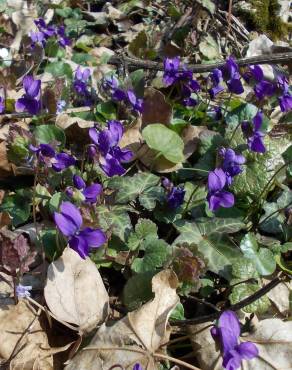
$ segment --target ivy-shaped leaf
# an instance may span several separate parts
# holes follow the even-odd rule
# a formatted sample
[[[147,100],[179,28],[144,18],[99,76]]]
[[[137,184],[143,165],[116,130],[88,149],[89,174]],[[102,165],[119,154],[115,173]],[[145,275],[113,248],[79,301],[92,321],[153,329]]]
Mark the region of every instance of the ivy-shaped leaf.
[[[97,209],[98,222],[99,222],[101,228],[105,231],[110,230],[123,241],[125,241],[129,235],[132,230],[132,226],[130,218],[127,212],[128,207],[120,206],[113,206],[109,208],[105,206],[98,206]]]
[[[155,191],[152,192],[153,188],[156,188],[160,181],[159,177],[150,173],[139,173],[131,177],[126,176],[124,177],[114,177],[109,181],[108,186],[109,188],[118,190],[116,197],[116,203],[125,204],[136,199],[139,195],[140,200],[142,196],[142,203],[147,204],[152,204]],[[158,199],[161,194],[157,194]],[[146,193],[146,195],[143,194]]]
[[[31,202],[31,193],[27,191],[22,191],[17,192],[16,194],[5,196],[4,200],[0,206],[0,212],[7,212],[12,219],[12,225],[17,226],[26,222],[30,216]]]

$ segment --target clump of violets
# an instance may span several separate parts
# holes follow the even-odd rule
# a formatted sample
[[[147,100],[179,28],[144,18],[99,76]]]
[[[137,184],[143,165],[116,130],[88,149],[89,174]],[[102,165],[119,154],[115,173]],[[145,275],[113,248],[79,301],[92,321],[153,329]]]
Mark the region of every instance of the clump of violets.
[[[175,209],[179,207],[183,204],[185,195],[185,191],[183,187],[184,186],[179,186],[175,187],[171,181],[167,178],[163,178],[162,183],[162,184],[166,191],[166,199],[168,207],[172,209]]]
[[[15,106],[17,112],[25,112],[25,111],[33,115],[38,114],[41,109],[40,96],[41,84],[41,80],[36,80],[31,76],[25,76],[23,79],[23,87],[25,91],[25,94],[20,98],[16,101]]]
[[[31,31],[29,35],[31,39],[31,45],[33,49],[37,44],[43,47],[44,48],[45,47],[48,40],[52,37],[56,37],[57,40],[60,46],[64,48],[69,45],[70,45],[70,40],[66,37],[65,32],[65,27],[63,26],[48,26],[43,18],[40,18],[34,21],[34,22],[38,30],[36,31]]]
[[[223,359],[223,364],[224,369],[229,370],[236,370],[241,368],[241,364],[243,360],[251,360],[259,355],[258,349],[254,343],[250,342],[245,342],[239,343],[239,339],[241,330],[239,321],[236,314],[232,311],[229,310],[222,313],[219,318],[218,322],[216,326],[212,327],[211,334],[215,341],[219,343]]]
[[[242,166],[245,162],[245,158],[240,154],[236,154],[234,150],[230,148],[222,148],[219,150],[219,154],[222,160],[221,167],[209,172],[208,177],[208,189],[207,200],[209,205],[209,209],[213,212],[217,210],[221,207],[226,208],[231,208],[234,204],[234,196],[231,192],[227,191],[228,187],[232,184],[233,178],[239,174],[243,171]]]
[[[200,86],[198,82],[193,78],[193,73],[186,68],[186,67],[182,65],[179,57],[176,57],[172,59],[167,57],[164,61],[164,68],[163,81],[166,87],[172,86],[177,83],[181,83],[181,94],[183,98],[182,103],[183,105],[191,107],[197,105],[197,100],[192,96],[200,90]]]
[[[261,130],[263,122],[263,114],[260,110],[254,117],[252,120],[252,123],[245,121],[242,122],[241,127],[244,134],[247,138],[247,143],[250,150],[254,152],[261,153],[265,153],[266,150],[263,139],[265,135]]]
[[[94,157],[99,152],[99,162],[100,166],[103,170],[107,176],[111,177],[115,175],[123,175],[126,171],[121,164],[127,162],[132,159],[133,155],[132,151],[125,149],[121,149],[119,145],[123,134],[123,126],[120,122],[115,120],[109,121],[106,129],[99,131],[95,128],[91,128],[89,131],[89,136],[96,147],[91,147],[91,151]]]
[[[122,102],[126,104],[126,105],[130,105],[133,111],[140,113],[142,113],[143,109],[143,99],[138,98],[134,92],[133,89],[126,89],[128,90],[123,89],[119,86],[119,82],[117,78],[113,75],[109,76],[106,76],[103,82],[103,88],[107,91],[109,91],[112,97],[112,99],[118,102]]]
[[[54,219],[55,223],[60,231],[64,236],[68,238],[68,242],[70,247],[79,254],[81,258],[85,259],[89,254],[90,248],[98,248],[103,245],[106,241],[106,236],[102,230],[98,229],[87,228],[81,229],[82,225],[82,217],[80,212],[76,206],[70,202],[61,202],[60,212],[54,212]]]
[[[49,144],[41,144],[38,146],[34,146],[30,144],[29,148],[37,157],[39,162],[44,164],[48,167],[50,167],[56,172],[60,172],[71,166],[75,165],[77,163],[76,162],[75,158],[68,154],[64,152],[58,153],[56,153],[54,148]]]
[[[222,86],[224,80],[230,93],[238,94],[239,95],[243,93],[244,89],[241,80],[241,76],[239,72],[239,68],[233,57],[230,57],[226,59],[224,66],[215,69],[209,74],[209,78],[212,83],[212,87],[208,91],[210,95],[211,99],[213,99],[221,92],[225,90],[223,84]]]

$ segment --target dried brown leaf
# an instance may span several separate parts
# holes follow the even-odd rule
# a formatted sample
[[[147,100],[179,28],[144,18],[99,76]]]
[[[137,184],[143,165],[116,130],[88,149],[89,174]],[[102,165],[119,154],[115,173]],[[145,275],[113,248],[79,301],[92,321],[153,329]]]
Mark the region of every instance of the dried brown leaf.
[[[159,123],[169,125],[172,117],[172,108],[170,104],[166,102],[164,94],[157,90],[151,87],[145,89],[144,99],[143,103],[142,124],[142,129],[149,124],[155,123]]]
[[[66,248],[60,258],[52,263],[48,268],[46,285],[44,291],[45,298],[48,305],[53,314],[59,319],[66,322],[76,324],[82,332],[87,333],[93,329],[99,324],[105,321],[108,314],[109,304],[109,298],[98,270],[93,262],[88,258],[84,260],[74,251],[70,248]]]
[[[120,364],[123,368],[132,370],[133,364],[138,361],[144,369],[153,370],[158,368],[159,359],[155,357],[155,352],[157,353],[161,345],[167,341],[170,333],[167,322],[171,312],[177,304],[179,300],[176,291],[178,281],[175,273],[170,270],[165,270],[154,276],[152,280],[152,289],[155,295],[154,299],[145,304],[137,310],[129,313],[126,317],[120,320],[114,325],[110,327],[102,326],[97,332],[89,345],[77,354],[69,363],[65,370],[96,370],[107,369],[116,364]]]
[[[0,357],[5,360],[8,360],[13,352],[13,356],[10,363],[10,369],[15,370],[19,369],[26,370],[33,370],[37,369],[42,370],[53,370],[53,363],[46,333],[42,330],[38,316],[36,313],[25,301],[21,300],[17,305],[13,305],[0,307]]]

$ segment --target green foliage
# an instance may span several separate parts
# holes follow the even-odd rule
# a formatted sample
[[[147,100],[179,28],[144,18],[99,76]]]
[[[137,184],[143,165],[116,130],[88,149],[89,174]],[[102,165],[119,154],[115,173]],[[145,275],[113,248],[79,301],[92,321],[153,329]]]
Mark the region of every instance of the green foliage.
[[[73,72],[71,67],[68,63],[60,62],[62,61],[58,61],[56,62],[52,62],[46,66],[45,71],[52,74],[54,78],[55,77],[64,77],[64,76],[70,79],[72,78],[72,74]]]
[[[0,212],[7,212],[12,219],[12,225],[16,227],[17,226],[26,222],[30,216],[31,204],[31,191],[24,189],[19,189],[16,193],[11,195],[5,196],[4,200],[0,206]]]
[[[265,248],[259,248],[257,241],[255,237],[252,233],[249,233],[241,240],[240,247],[245,257],[251,260],[255,265],[256,269],[260,275],[264,276],[267,275],[271,275],[275,271],[276,267],[276,263],[274,259],[273,254],[269,249]]]
[[[157,238],[150,235],[146,237],[140,245],[140,250],[144,251],[144,256],[135,258],[132,263],[131,267],[136,273],[140,273],[150,271],[154,271],[158,268],[161,268],[168,258],[170,256],[171,250],[170,246],[163,240]]]
[[[115,199],[117,204],[125,204],[131,201],[134,201],[137,197],[142,205],[149,210],[153,209],[158,201],[163,201],[163,189],[158,185],[160,181],[159,177],[154,175],[150,173],[138,173],[130,178],[126,176],[122,177],[115,177],[110,180],[108,185],[110,188],[118,190],[117,194]]]
[[[100,226],[103,230],[107,230],[112,231],[113,234],[117,236],[124,242],[132,230],[132,226],[130,218],[127,212],[130,209],[126,206],[121,206],[115,205],[117,206],[107,207],[101,205],[97,207],[97,215]]]
[[[209,231],[209,233],[205,233],[206,225],[192,222],[178,221],[175,225],[180,234],[172,244],[177,245],[185,243],[195,246],[199,252],[205,259],[208,269],[226,278],[230,278],[231,276],[230,269],[235,260],[241,256],[241,252],[233,245],[228,237],[221,232],[217,232],[214,221],[214,228]],[[235,225],[233,220],[230,221],[235,227],[235,232],[237,227],[241,227],[241,222]],[[228,223],[226,222],[223,229],[230,231],[232,227],[227,227]],[[218,229],[222,228],[221,222],[219,222]]]
[[[47,144],[51,143],[55,141],[58,142],[62,148],[65,144],[66,139],[64,131],[60,128],[54,125],[41,125],[36,127],[34,132],[35,138],[36,139],[38,143],[43,143]]]
[[[156,272],[153,271],[149,271],[135,275],[128,279],[123,291],[123,302],[129,311],[135,310],[145,302],[153,298],[152,288],[151,285],[151,281]]]
[[[157,158],[161,155],[170,161],[174,163],[179,163],[183,161],[184,157],[183,153],[184,145],[183,141],[178,134],[161,124],[150,124],[142,131],[142,135],[148,146],[156,151],[157,151]]]

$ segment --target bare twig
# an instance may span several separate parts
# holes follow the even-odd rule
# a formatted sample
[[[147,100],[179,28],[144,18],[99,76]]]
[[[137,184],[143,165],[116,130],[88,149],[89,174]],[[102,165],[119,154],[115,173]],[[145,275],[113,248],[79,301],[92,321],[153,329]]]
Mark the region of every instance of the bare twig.
[[[239,66],[243,66],[259,64],[285,64],[292,60],[292,52],[287,52],[283,53],[279,53],[262,55],[246,58],[237,59],[236,62]],[[115,65],[120,65],[123,61],[127,61],[129,69],[142,68],[151,70],[164,71],[163,63],[151,61],[128,57],[124,57],[122,58],[116,55],[112,56],[108,63]],[[192,64],[186,65],[191,72],[198,73],[207,72],[212,70],[216,68],[224,66],[225,61],[209,64]],[[183,71],[182,67],[180,70]]]
[[[269,283],[250,296],[231,306],[227,308],[233,311],[237,311],[241,309],[254,302],[266,294],[280,283],[282,282],[282,278],[283,277],[279,276],[270,281]],[[216,320],[224,310],[222,311],[213,313],[213,314],[198,317],[193,319],[179,320],[172,320],[170,324],[174,325],[182,326],[187,325],[194,325]]]

